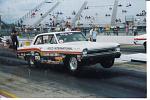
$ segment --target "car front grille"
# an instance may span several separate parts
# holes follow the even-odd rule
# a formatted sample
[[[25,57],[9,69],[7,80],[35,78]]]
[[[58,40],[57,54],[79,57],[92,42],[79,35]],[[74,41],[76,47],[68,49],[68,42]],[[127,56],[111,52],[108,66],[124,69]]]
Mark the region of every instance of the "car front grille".
[[[115,51],[115,48],[111,48],[107,49],[109,48],[105,48],[103,49],[98,49],[92,50],[88,50],[87,54],[91,54],[104,53],[111,53]]]

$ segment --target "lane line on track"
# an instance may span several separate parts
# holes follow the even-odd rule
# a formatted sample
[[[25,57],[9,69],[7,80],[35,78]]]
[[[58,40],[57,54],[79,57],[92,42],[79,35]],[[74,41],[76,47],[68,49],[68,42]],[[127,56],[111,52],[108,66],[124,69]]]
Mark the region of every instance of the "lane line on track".
[[[0,97],[13,98],[17,98],[17,96],[16,95],[9,92],[5,90],[0,90]]]

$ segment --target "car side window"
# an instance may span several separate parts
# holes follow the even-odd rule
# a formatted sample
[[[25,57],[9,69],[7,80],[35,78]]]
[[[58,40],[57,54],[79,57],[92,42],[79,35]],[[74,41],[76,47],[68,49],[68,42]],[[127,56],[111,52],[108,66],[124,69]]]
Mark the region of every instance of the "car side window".
[[[49,39],[49,43],[52,44],[57,44],[57,42],[54,35],[48,35]]]
[[[54,35],[45,35],[44,34],[43,39],[44,44],[56,44],[57,43],[55,39]]]
[[[35,45],[43,44],[43,37],[42,36],[38,36],[34,44]]]
[[[37,38],[34,44],[36,45],[43,44],[57,44],[57,42],[54,35],[52,34],[48,35],[45,35],[37,37]]]
[[[44,35],[43,38],[43,44],[45,44],[49,43],[49,41],[51,37],[47,35]]]
[[[57,44],[57,42],[54,35],[53,35],[50,41],[48,42],[51,44]]]

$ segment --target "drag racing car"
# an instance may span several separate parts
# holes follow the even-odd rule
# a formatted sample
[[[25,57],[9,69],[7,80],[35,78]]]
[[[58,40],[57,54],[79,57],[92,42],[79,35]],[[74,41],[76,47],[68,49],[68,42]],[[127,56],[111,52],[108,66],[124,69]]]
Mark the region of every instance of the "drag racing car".
[[[104,68],[109,68],[113,66],[115,58],[119,58],[121,54],[120,51],[120,45],[117,43],[106,43],[94,42],[88,41],[82,32],[76,31],[70,31],[68,32],[58,32],[46,33],[38,34],[33,40],[30,46],[26,46],[20,47],[18,48],[17,53],[18,57],[25,59],[28,63],[30,67],[34,67],[43,66],[40,64],[47,64],[51,65],[56,64],[62,64],[70,71],[68,72],[74,73],[78,72],[82,66],[96,64],[96,63],[100,63]]]
[[[146,34],[144,34],[142,35],[136,36],[134,39],[134,44],[139,45],[143,45],[146,52],[146,47],[147,41]]]

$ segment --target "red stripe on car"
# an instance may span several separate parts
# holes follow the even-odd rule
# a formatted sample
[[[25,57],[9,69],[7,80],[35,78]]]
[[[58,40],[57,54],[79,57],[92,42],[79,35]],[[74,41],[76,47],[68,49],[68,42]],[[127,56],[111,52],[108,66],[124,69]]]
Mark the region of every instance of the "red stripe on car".
[[[134,38],[134,40],[146,40],[146,38]]]
[[[54,53],[58,53],[71,54],[81,54],[83,52],[79,52],[67,51],[41,51],[40,49],[36,48],[30,48],[26,49],[20,49],[17,51],[18,53],[21,52],[25,52],[34,51],[41,52]]]

